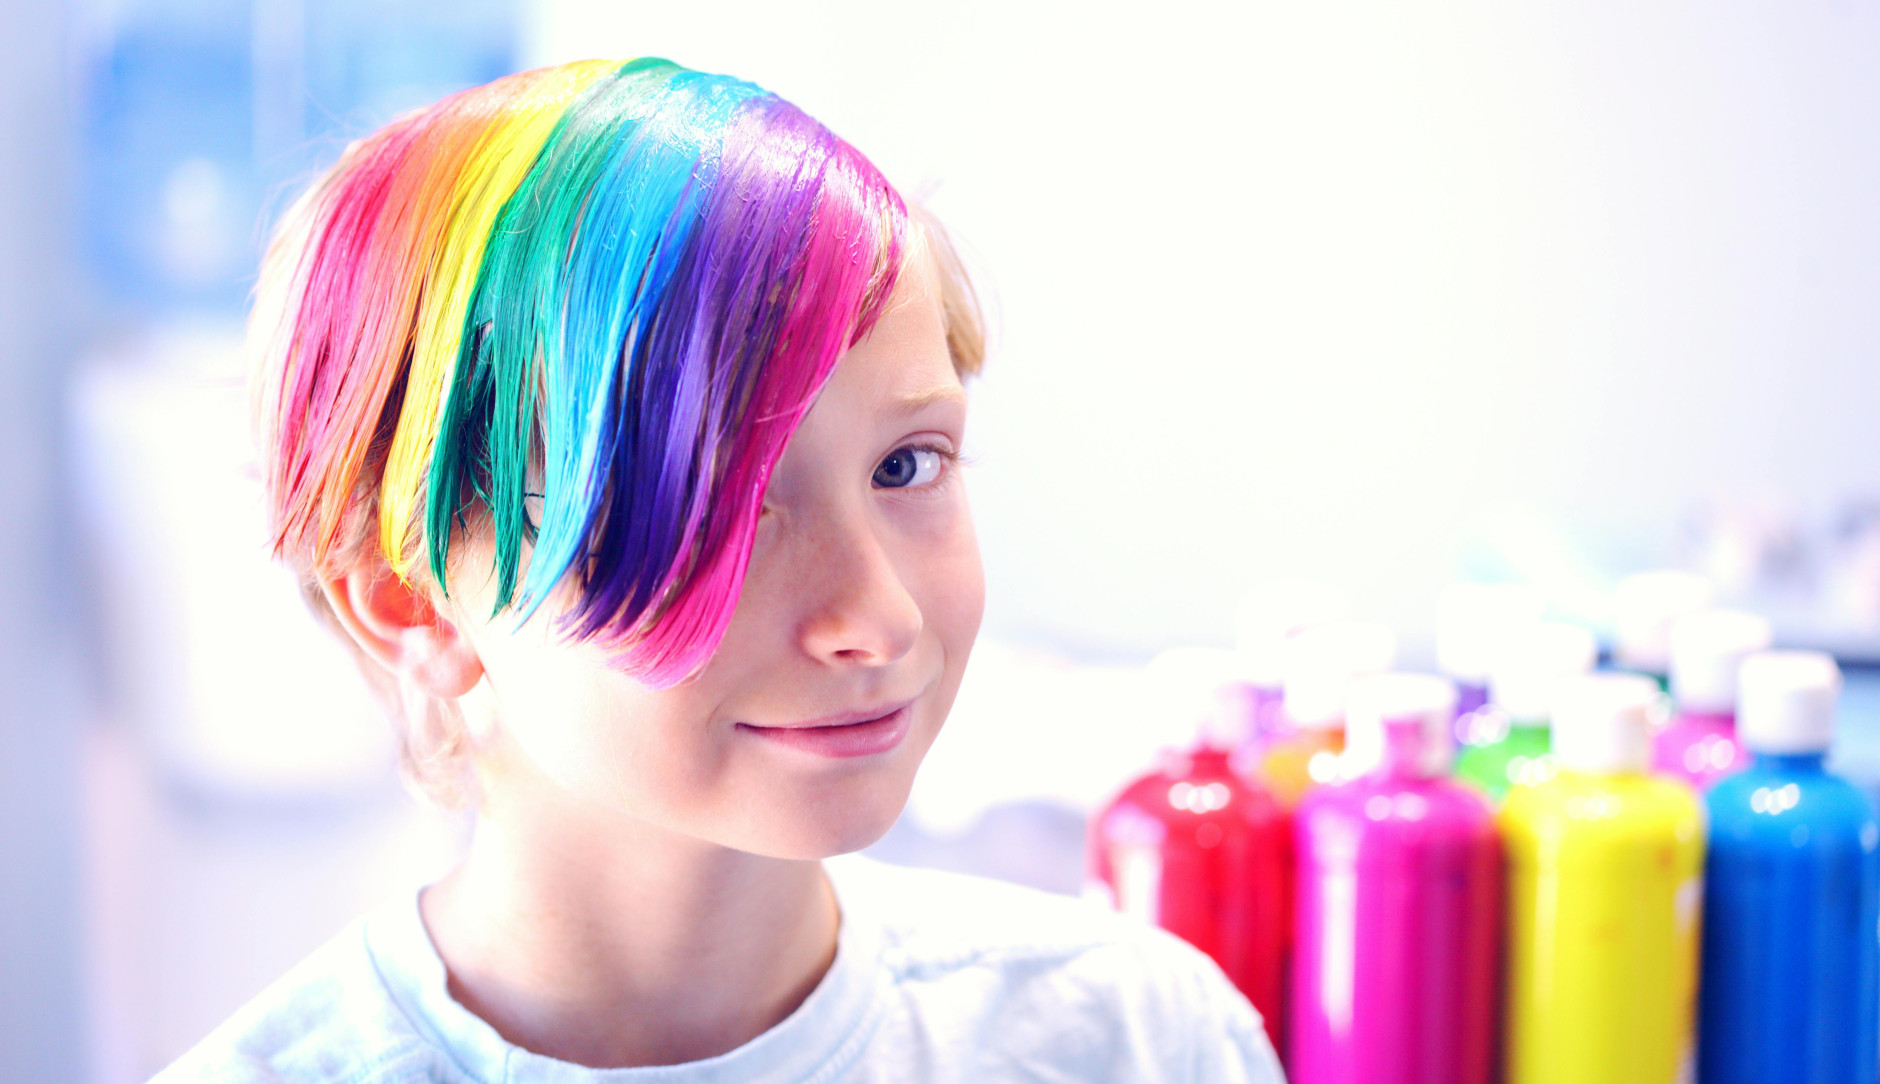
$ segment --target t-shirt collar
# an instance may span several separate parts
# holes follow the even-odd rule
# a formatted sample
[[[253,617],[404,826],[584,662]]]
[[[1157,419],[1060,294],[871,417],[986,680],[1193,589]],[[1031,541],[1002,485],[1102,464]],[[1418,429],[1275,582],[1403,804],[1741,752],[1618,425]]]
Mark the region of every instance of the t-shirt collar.
[[[416,890],[402,896],[368,918],[365,933],[368,949],[391,1000],[425,1039],[443,1050],[467,1076],[485,1084],[798,1084],[836,1079],[862,1052],[880,1020],[887,978],[881,965],[882,937],[878,917],[866,913],[865,902],[843,891],[843,877],[833,877],[841,917],[836,955],[831,967],[805,1001],[781,1023],[739,1047],[715,1057],[679,1065],[598,1070],[554,1059],[516,1047],[448,995],[446,970],[423,924]]]

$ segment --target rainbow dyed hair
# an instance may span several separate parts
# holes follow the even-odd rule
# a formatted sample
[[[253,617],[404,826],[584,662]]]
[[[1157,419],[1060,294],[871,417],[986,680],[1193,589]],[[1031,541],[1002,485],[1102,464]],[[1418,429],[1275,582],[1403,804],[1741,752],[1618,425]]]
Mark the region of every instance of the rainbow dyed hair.
[[[276,552],[313,579],[343,576],[374,544],[400,578],[423,572],[445,588],[453,539],[475,516],[493,539],[497,607],[525,620],[565,585],[573,603],[555,607],[562,632],[610,645],[625,671],[662,688],[697,672],[720,643],[740,591],[768,478],[841,353],[868,332],[893,290],[913,236],[903,201],[864,157],[794,106],[749,83],[641,59],[583,62],[509,76],[400,118],[351,147],[289,214],[267,255],[253,325],[262,366],[258,406]]]

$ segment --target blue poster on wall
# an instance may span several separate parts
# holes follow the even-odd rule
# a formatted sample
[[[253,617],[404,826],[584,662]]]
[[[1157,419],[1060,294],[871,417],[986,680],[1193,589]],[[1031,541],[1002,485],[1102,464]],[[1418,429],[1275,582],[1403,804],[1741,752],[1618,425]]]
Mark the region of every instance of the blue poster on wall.
[[[239,312],[250,287],[268,224],[316,171],[334,159],[344,145],[397,113],[513,71],[518,51],[519,0],[316,0],[131,0],[96,16],[84,37],[84,219],[90,258],[107,298],[131,314]]]

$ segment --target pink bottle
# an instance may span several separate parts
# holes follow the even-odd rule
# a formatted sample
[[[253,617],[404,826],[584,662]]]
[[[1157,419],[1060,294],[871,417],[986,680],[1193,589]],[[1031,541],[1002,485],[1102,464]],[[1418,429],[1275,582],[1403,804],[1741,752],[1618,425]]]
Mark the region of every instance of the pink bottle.
[[[1134,780],[1092,820],[1089,839],[1089,871],[1122,912],[1138,916],[1173,933],[1209,955],[1263,1016],[1271,1040],[1278,1049],[1283,1035],[1283,983],[1291,855],[1285,815],[1271,795],[1231,767],[1229,752],[1203,742],[1183,754],[1166,753],[1157,769]]]
[[[1164,749],[1154,769],[1129,782],[1089,823],[1088,854],[1092,883],[1117,909],[1168,930],[1208,954],[1262,1015],[1276,1049],[1283,1038],[1285,944],[1291,932],[1291,824],[1272,794],[1237,768],[1231,748],[1244,723],[1229,653],[1178,648],[1161,654],[1149,665],[1146,681],[1174,732],[1200,727],[1199,739],[1185,752]]]
[[[1735,711],[1738,672],[1745,658],[1772,645],[1771,623],[1755,614],[1728,610],[1703,610],[1677,620],[1670,635],[1670,686],[1677,713],[1671,724],[1655,736],[1653,762],[1656,771],[1675,776],[1704,791],[1714,782],[1747,766],[1747,757],[1736,736]]]
[[[1297,810],[1295,936],[1288,1069],[1292,1084],[1488,1084],[1495,1068],[1503,872],[1501,847],[1488,801],[1474,791],[1446,778],[1456,692],[1446,680],[1426,675],[1386,674],[1365,680],[1353,688],[1348,711],[1347,782],[1314,789]]]

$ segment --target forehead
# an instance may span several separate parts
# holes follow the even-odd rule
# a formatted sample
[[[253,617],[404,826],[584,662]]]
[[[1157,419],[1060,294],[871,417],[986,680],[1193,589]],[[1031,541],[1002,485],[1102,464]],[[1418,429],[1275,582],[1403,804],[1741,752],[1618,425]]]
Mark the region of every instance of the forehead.
[[[938,281],[929,257],[923,254],[910,259],[897,281],[895,292],[869,334],[845,352],[829,380],[823,398],[865,397],[898,413],[911,413],[930,406],[963,399],[962,385],[948,350],[945,321]]]

